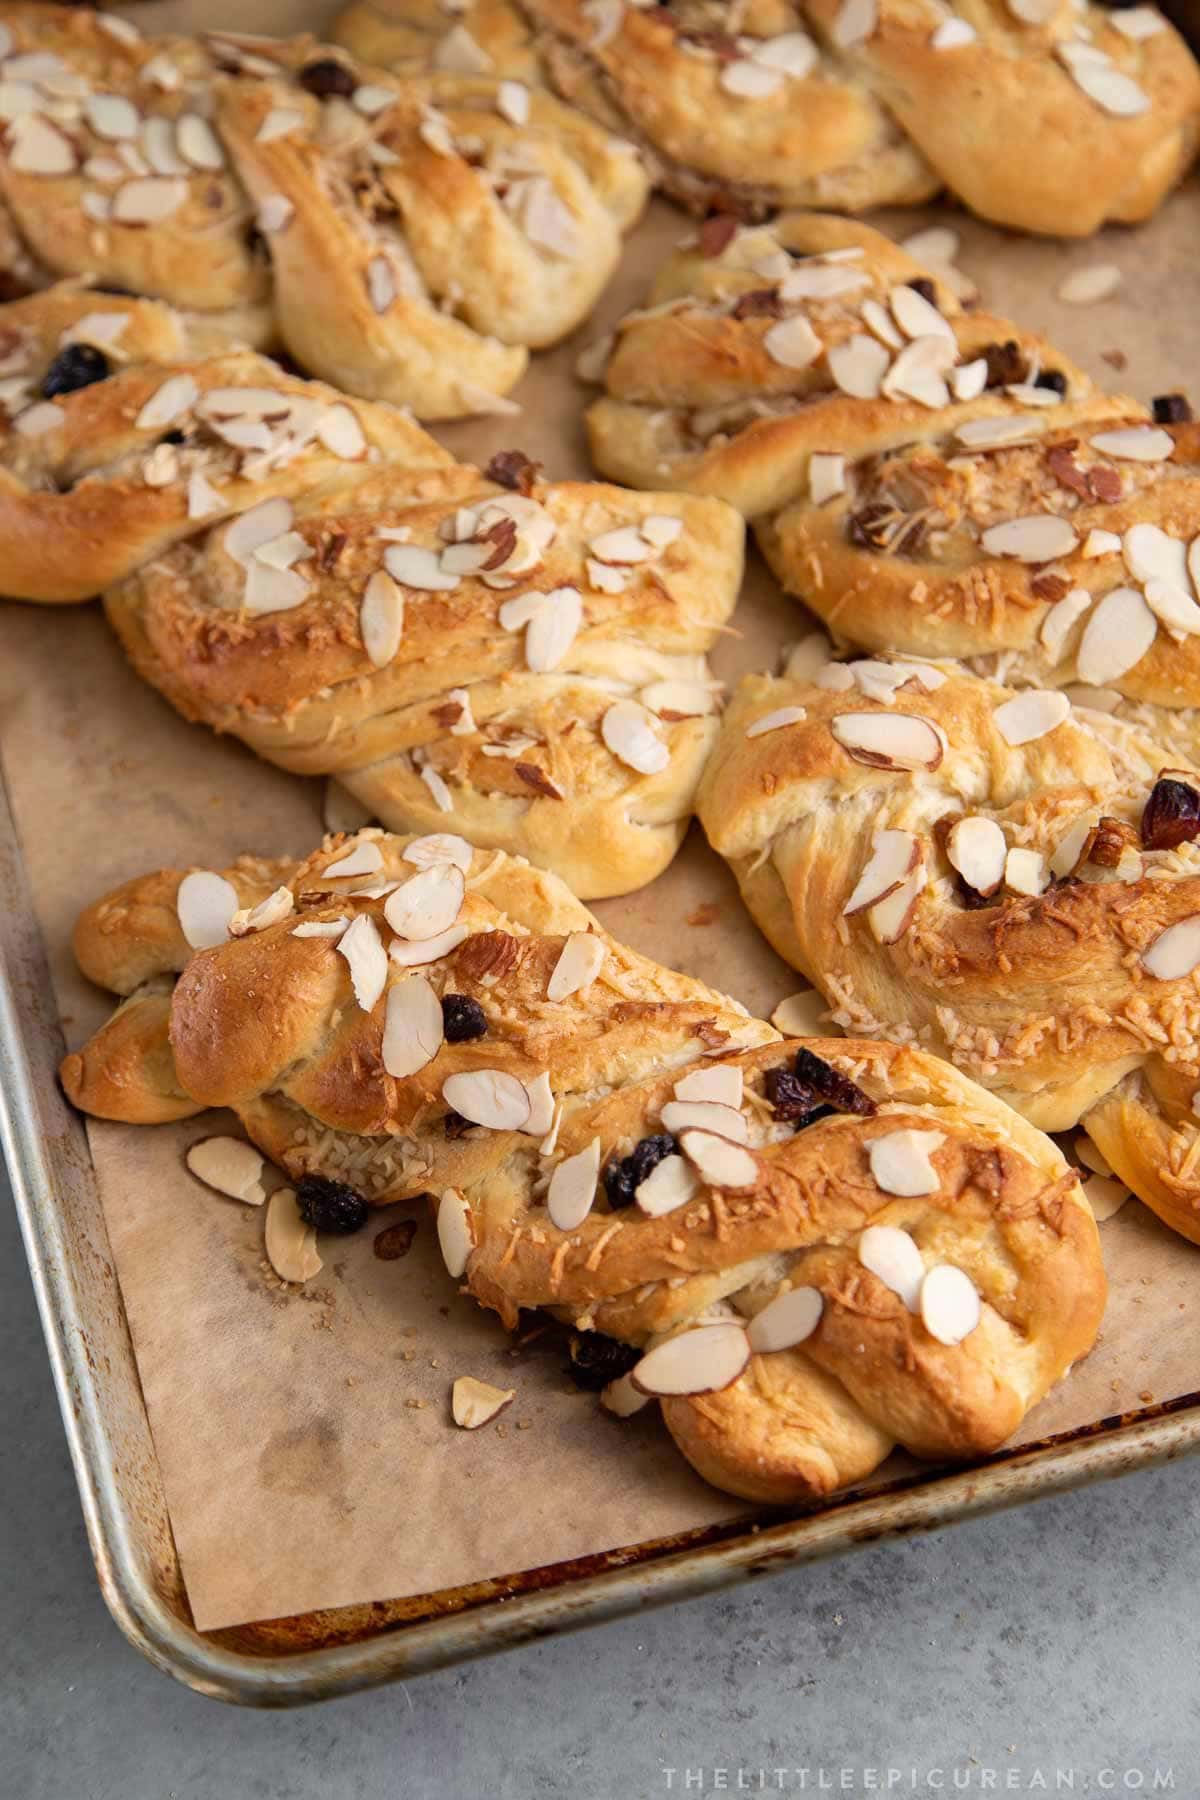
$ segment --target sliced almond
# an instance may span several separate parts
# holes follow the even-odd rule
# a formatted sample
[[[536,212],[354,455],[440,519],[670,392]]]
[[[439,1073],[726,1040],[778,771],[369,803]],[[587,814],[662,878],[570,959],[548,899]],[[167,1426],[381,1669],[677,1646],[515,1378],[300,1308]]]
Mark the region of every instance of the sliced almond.
[[[1084,305],[1093,304],[1108,298],[1116,291],[1121,281],[1121,271],[1116,264],[1092,264],[1075,270],[1058,287],[1057,296],[1060,301],[1074,305]]]
[[[523,1082],[529,1100],[530,1108],[529,1116],[521,1130],[524,1134],[541,1138],[553,1128],[555,1113],[555,1102],[548,1071],[544,1070],[535,1080]],[[543,1154],[551,1153],[543,1150]]]
[[[279,108],[271,108],[263,118],[255,135],[257,142],[268,143],[302,128],[305,122],[303,113],[293,109]]]
[[[1140,42],[1165,30],[1168,23],[1157,7],[1151,5],[1135,5],[1122,10],[1113,12],[1107,22],[1118,32],[1132,42]]]
[[[1055,849],[1049,864],[1051,874],[1060,879],[1074,873],[1088,845],[1099,815],[1085,815],[1070,827]]]
[[[735,60],[721,66],[718,78],[720,87],[727,93],[738,98],[759,99],[769,97],[784,85],[785,77],[783,71],[769,68],[750,60]]]
[[[530,96],[528,88],[519,82],[511,80],[502,80],[498,85],[496,97],[497,110],[503,118],[515,126],[522,126],[528,122],[530,110]]]
[[[1187,592],[1170,583],[1155,579],[1146,582],[1144,592],[1146,602],[1159,621],[1177,638],[1200,634],[1200,608]]]
[[[327,865],[321,872],[323,879],[340,879],[375,874],[384,867],[384,858],[376,840],[369,838],[360,841],[347,852]]]
[[[630,1417],[650,1404],[651,1396],[640,1391],[632,1383],[631,1376],[627,1373],[607,1385],[601,1392],[600,1401],[605,1410],[620,1418]],[[616,0],[618,11],[621,7],[621,0]]]
[[[117,192],[112,202],[112,219],[117,223],[148,225],[159,223],[176,211],[188,197],[188,182],[180,177],[145,176],[126,181]]]
[[[921,715],[892,713],[850,713],[835,716],[830,723],[831,734],[853,759],[868,766],[897,770],[936,769],[943,761],[944,743],[939,731]]]
[[[1037,740],[1054,730],[1070,716],[1070,702],[1061,691],[1027,690],[998,706],[993,713],[994,724],[1007,743],[1015,747]]]
[[[751,1351],[755,1354],[769,1354],[793,1348],[806,1341],[818,1327],[824,1308],[824,1299],[820,1289],[810,1286],[796,1286],[779,1295],[753,1317],[746,1328]]]
[[[1141,954],[1141,961],[1148,973],[1157,980],[1176,980],[1190,976],[1200,964],[1200,914],[1193,914],[1168,927],[1157,935]]]
[[[265,196],[259,201],[256,222],[258,230],[269,237],[285,229],[294,215],[295,208],[291,200],[284,195],[273,193]]]
[[[697,681],[666,680],[652,683],[641,689],[638,697],[641,703],[656,714],[684,717],[702,717],[717,711],[718,684],[705,685]]]
[[[404,967],[426,966],[451,953],[469,934],[469,927],[460,922],[434,937],[418,942],[411,942],[398,938],[393,940],[389,947],[388,956],[397,966]]]
[[[210,871],[193,871],[184,877],[177,892],[176,905],[180,927],[189,946],[194,949],[205,949],[225,943],[229,936],[229,924],[239,907],[237,890],[224,878]]]
[[[198,385],[190,374],[184,373],[169,377],[144,404],[135,419],[135,428],[139,430],[161,430],[185,415],[194,405],[199,395]]]
[[[650,1217],[660,1217],[674,1211],[694,1198],[698,1190],[697,1176],[682,1155],[672,1154],[661,1160],[635,1190],[635,1200],[640,1209]]]
[[[1133,588],[1121,587],[1111,591],[1097,605],[1086,624],[1076,659],[1076,669],[1080,680],[1090,686],[1101,687],[1119,678],[1141,661],[1153,644],[1157,631],[1157,619],[1141,594]]]
[[[445,814],[454,811],[453,798],[447,783],[440,773],[431,765],[426,764],[420,768],[419,775],[421,780],[427,787],[437,808]]]
[[[487,1424],[508,1406],[515,1397],[515,1389],[504,1390],[470,1376],[458,1378],[453,1382],[451,1408],[454,1423],[462,1429],[475,1430]]]
[[[925,866],[923,862],[901,886],[869,910],[866,916],[873,935],[880,944],[887,945],[897,942],[906,934],[911,925],[926,882]]]
[[[584,1221],[595,1202],[601,1155],[600,1139],[596,1137],[581,1151],[559,1163],[552,1174],[547,1192],[546,1205],[551,1222],[561,1231],[573,1231]]]
[[[434,938],[446,931],[457,921],[466,894],[463,871],[452,863],[439,863],[422,871],[405,882],[388,897],[384,909],[388,924],[404,940],[421,942]]]
[[[1028,563],[1044,563],[1069,554],[1078,544],[1077,535],[1067,520],[1054,514],[1035,514],[1018,518],[987,528],[981,535],[981,546],[987,555],[1009,557]]]
[[[867,298],[862,303],[859,311],[863,321],[874,336],[890,349],[899,351],[903,346],[904,340],[894,323],[888,310],[876,298]]]
[[[263,1181],[265,1162],[261,1154],[247,1141],[229,1136],[218,1135],[195,1141],[185,1153],[185,1163],[190,1172],[207,1186],[224,1196],[257,1206],[264,1204],[267,1196]]]
[[[188,518],[192,520],[208,518],[224,510],[225,502],[219,491],[215,489],[201,471],[195,470],[189,476],[187,490],[187,506]]]
[[[347,960],[353,989],[359,1007],[366,1012],[372,1012],[384,990],[387,978],[388,960],[374,920],[366,913],[355,918],[337,943],[337,952]]]
[[[1008,851],[1005,864],[1004,878],[1005,884],[1011,891],[1030,897],[1037,897],[1045,890],[1049,879],[1046,868],[1045,859],[1041,853],[1027,848],[1013,848]]]
[[[675,1136],[687,1129],[695,1129],[716,1134],[738,1144],[748,1143],[749,1127],[746,1117],[735,1107],[713,1101],[673,1099],[664,1104],[661,1110],[661,1119],[665,1130]]]
[[[763,347],[769,358],[779,366],[795,370],[802,370],[810,366],[821,354],[823,345],[807,320],[799,313],[778,321],[769,327],[762,339]]]
[[[937,335],[943,335],[954,341],[953,328],[936,307],[915,288],[907,285],[899,285],[891,289],[888,297],[892,315],[908,340]]]
[[[222,537],[222,548],[235,561],[246,565],[258,547],[287,531],[292,524],[293,512],[290,502],[281,496],[261,502],[248,509],[229,525]]]
[[[655,717],[636,701],[622,700],[608,708],[601,721],[601,733],[604,743],[614,756],[640,774],[658,774],[670,764],[670,750],[657,734]]]
[[[695,1070],[677,1080],[673,1085],[675,1100],[692,1102],[699,1101],[711,1102],[738,1110],[743,1102],[744,1079],[742,1069],[734,1064],[719,1064]]]
[[[14,119],[11,130],[9,160],[11,168],[17,173],[50,176],[71,174],[77,166],[76,152],[71,141],[38,113],[29,113]]]
[[[941,333],[933,333],[913,340],[897,355],[882,382],[882,392],[890,398],[908,398],[933,410],[948,405],[950,398],[946,377],[957,359],[957,345],[954,339]]]
[[[1093,559],[1113,554],[1122,549],[1122,539],[1116,534],[1105,530],[1092,528],[1089,532],[1081,551],[1082,558]]]
[[[997,890],[1004,878],[1007,844],[1003,830],[995,821],[981,817],[963,817],[952,826],[947,838],[947,857],[970,888],[981,895],[989,896]]]
[[[480,1069],[453,1074],[443,1083],[442,1095],[448,1105],[471,1123],[497,1130],[521,1130],[527,1122],[531,1111],[529,1096],[522,1082],[504,1071],[493,1069]]]
[[[430,983],[422,976],[414,975],[394,984],[388,991],[382,1045],[382,1059],[385,1072],[399,1080],[417,1074],[436,1057],[444,1040],[443,1012],[440,999]]]
[[[775,709],[757,719],[746,728],[745,735],[747,739],[753,739],[793,724],[804,722],[807,717],[806,709],[798,706],[787,706]]]
[[[451,864],[459,868],[466,876],[470,871],[474,854],[473,847],[462,837],[448,833],[435,833],[412,839],[402,852],[402,859],[419,868],[424,869],[443,864]]]
[[[826,1019],[826,1004],[822,996],[814,988],[785,997],[770,1014],[771,1023],[786,1037],[795,1038],[836,1035],[838,1028]]]
[[[863,399],[878,398],[889,364],[888,349],[875,338],[861,333],[853,335],[843,343],[830,349],[827,360],[831,375],[837,388],[852,397]]]
[[[840,453],[815,452],[810,456],[808,471],[810,500],[815,505],[820,505],[846,491],[846,457]]]
[[[1104,111],[1115,117],[1133,117],[1145,113],[1151,106],[1150,97],[1133,79],[1114,67],[1079,61],[1071,63],[1069,73],[1082,91]]]
[[[328,920],[306,920],[295,926],[290,935],[301,938],[337,940],[344,933],[351,921],[347,916]]]
[[[738,1323],[720,1323],[687,1330],[655,1347],[644,1356],[629,1374],[632,1384],[645,1393],[657,1396],[681,1396],[717,1392],[731,1386],[743,1372],[750,1359],[750,1345],[744,1328]]]
[[[802,300],[826,300],[858,292],[871,282],[865,271],[837,265],[829,260],[812,259],[797,266],[788,264],[786,255],[783,259],[783,273],[778,282],[778,295],[786,304]]]
[[[957,16],[952,16],[941,20],[930,37],[930,47],[936,51],[949,51],[967,46],[977,41],[978,35],[975,27],[968,21]]]
[[[291,609],[303,603],[311,591],[307,580],[296,571],[272,567],[264,563],[252,562],[247,569],[243,598],[243,605],[247,613],[257,616]]]
[[[447,1188],[440,1196],[437,1213],[437,1232],[439,1245],[447,1271],[456,1280],[464,1274],[471,1251],[475,1244],[475,1232],[472,1212],[462,1193],[453,1188]]]
[[[1185,543],[1153,524],[1138,523],[1128,529],[1114,547],[1120,548],[1131,576],[1140,583],[1157,580],[1167,583],[1187,593],[1191,587]]]
[[[364,651],[375,668],[384,668],[393,661],[401,643],[404,619],[404,594],[390,575],[383,570],[377,570],[369,578],[362,599],[359,622]]]
[[[294,897],[290,888],[282,886],[252,908],[241,909],[235,913],[229,924],[230,935],[235,937],[247,935],[271,928],[290,916],[295,909]]]
[[[921,1317],[927,1331],[940,1342],[952,1348],[963,1341],[980,1323],[981,1304],[978,1292],[968,1276],[961,1270],[949,1264],[937,1264],[927,1272],[921,1284],[919,1303]]]
[[[1074,626],[1088,611],[1092,603],[1092,597],[1089,591],[1083,588],[1073,588],[1059,601],[1050,607],[1042,623],[1040,637],[1052,661],[1058,661],[1064,651],[1067,639]]]
[[[356,413],[349,404],[338,403],[325,408],[320,414],[316,424],[316,436],[326,449],[343,460],[358,461],[366,455],[368,447],[365,433]]]
[[[830,28],[830,35],[837,48],[843,50],[849,49],[869,39],[876,30],[878,22],[878,0],[843,0]]]
[[[203,171],[215,171],[223,168],[225,161],[222,145],[207,120],[197,113],[186,113],[179,118],[176,125],[176,141],[180,155],[194,168]]]
[[[177,152],[173,122],[166,117],[156,116],[144,120],[139,141],[140,149],[150,170],[156,174],[173,176],[189,174],[189,165]],[[125,168],[122,163],[119,179],[124,177]]]
[[[925,1275],[925,1266],[917,1243],[908,1232],[894,1226],[879,1225],[866,1228],[860,1236],[857,1251],[860,1263],[901,1299],[909,1311],[915,1312],[918,1306],[920,1289]]]
[[[560,1002],[589,987],[598,975],[605,961],[606,951],[603,941],[598,934],[589,932],[576,932],[568,935],[549,979],[546,997],[553,1002]]]
[[[295,1191],[289,1187],[281,1187],[272,1194],[267,1204],[265,1223],[265,1247],[267,1256],[276,1274],[284,1281],[300,1284],[314,1277],[323,1266],[317,1247],[317,1233],[301,1216]]]
[[[438,553],[420,546],[407,544],[392,544],[384,551],[384,561],[388,571],[401,585],[422,591],[451,591],[459,585],[459,577],[442,569]]]
[[[24,436],[34,437],[43,435],[49,431],[61,428],[66,420],[67,414],[62,407],[53,402],[41,402],[28,407],[20,413],[15,422],[16,430]]]
[[[707,1185],[736,1191],[748,1189],[757,1184],[759,1172],[757,1159],[749,1150],[721,1135],[703,1129],[689,1128],[682,1131],[678,1141],[680,1148]]]
[[[969,363],[957,366],[950,372],[950,387],[955,400],[964,403],[974,399],[985,391],[987,379],[987,363],[985,358],[978,358]],[[993,424],[999,421],[988,421]]]
[[[873,1178],[882,1191],[901,1197],[914,1197],[938,1192],[942,1183],[930,1160],[931,1153],[945,1143],[945,1133],[903,1128],[872,1141],[868,1144],[868,1157]]]
[[[1089,441],[1093,448],[1116,459],[1149,462],[1163,461],[1170,457],[1174,448],[1174,440],[1168,432],[1160,427],[1146,425],[1119,429],[1091,437]]]
[[[1046,420],[1034,414],[1018,413],[1000,417],[989,417],[965,421],[955,427],[955,437],[967,449],[981,451],[1003,448],[1031,442],[1046,430]]]
[[[655,555],[655,546],[644,537],[637,527],[632,525],[614,529],[601,534],[590,541],[589,548],[593,556],[602,562],[621,565],[642,563]]]
[[[640,522],[639,529],[642,536],[658,550],[665,549],[678,540],[683,531],[683,520],[675,515],[650,514]]]
[[[547,672],[559,667],[574,643],[582,622],[582,599],[577,589],[566,586],[552,589],[543,598],[543,602],[529,621],[524,638],[524,650],[527,667],[534,672]]]
[[[886,829],[874,833],[870,857],[843,909],[843,916],[850,916],[875,904],[897,890],[915,870],[921,859],[920,839],[904,830]]]

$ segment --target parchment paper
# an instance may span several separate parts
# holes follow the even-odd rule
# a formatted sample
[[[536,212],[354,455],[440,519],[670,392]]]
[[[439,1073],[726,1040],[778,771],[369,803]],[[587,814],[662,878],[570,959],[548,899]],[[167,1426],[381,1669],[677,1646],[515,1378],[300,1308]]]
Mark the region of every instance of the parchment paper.
[[[208,1115],[176,1127],[90,1126],[92,1150],[190,1602],[201,1630],[439,1589],[623,1546],[745,1513],[746,1507],[706,1487],[675,1452],[652,1411],[618,1423],[572,1387],[549,1336],[515,1352],[494,1319],[454,1293],[423,1215],[405,1257],[382,1261],[374,1241],[409,1209],[383,1209],[358,1238],[321,1240],[326,1268],[305,1290],[283,1289],[262,1260],[262,1214],[199,1188],[182,1170],[183,1147],[231,1121]],[[69,1044],[76,1045],[105,1017],[110,1003],[80,980],[69,955],[69,930],[80,908],[109,886],[154,866],[222,863],[241,850],[306,852],[321,835],[319,785],[291,779],[180,719],[129,672],[96,607],[52,609],[8,604],[0,608],[0,750]],[[962,230],[961,264],[982,284],[987,305],[1046,332],[1099,376],[1142,397],[1198,381],[1194,183],[1145,228],[1079,246],[1027,242],[942,211],[882,220],[901,236],[937,218]],[[1200,1256],[1133,1201],[1103,1229],[1112,1295],[1100,1346],[1028,1421],[1021,1439],[1031,1441],[1194,1390],[1200,1346],[1192,1297]],[[740,908],[730,877],[693,830],[682,856],[650,889],[596,909],[615,934],[767,1011],[801,983],[767,949]],[[563,352],[537,359],[520,392],[523,417],[450,427],[440,434],[457,454],[479,460],[516,443],[558,476],[587,473],[579,417],[585,396],[568,373],[575,353],[643,293],[649,273],[689,222],[661,203],[635,237],[600,313]],[[772,661],[806,623],[754,562],[735,626],[714,660],[725,680]],[[517,1390],[516,1402],[488,1429],[463,1434],[448,1422],[449,1384],[466,1372]],[[1105,260],[1126,271],[1118,297],[1088,310],[1065,307],[1053,295],[1067,268]],[[204,24],[266,29],[328,18],[330,6],[207,4]],[[139,6],[140,23],[186,25],[186,6]],[[1129,359],[1119,378],[1103,352]]]

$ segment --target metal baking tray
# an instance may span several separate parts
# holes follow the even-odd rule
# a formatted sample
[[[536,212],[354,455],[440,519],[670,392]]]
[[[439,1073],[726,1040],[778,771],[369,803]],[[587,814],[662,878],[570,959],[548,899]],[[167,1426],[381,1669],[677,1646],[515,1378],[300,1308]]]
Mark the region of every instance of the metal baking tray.
[[[101,1590],[120,1629],[152,1662],[202,1694],[247,1705],[278,1708],[353,1691],[802,1564],[893,1535],[923,1530],[1173,1458],[1200,1448],[1200,1392],[949,1472],[925,1468],[782,1522],[773,1514],[414,1599],[379,1602],[204,1634],[192,1625],[83,1123],[64,1102],[55,1077],[63,1040],[7,796],[0,792],[0,1128]]]

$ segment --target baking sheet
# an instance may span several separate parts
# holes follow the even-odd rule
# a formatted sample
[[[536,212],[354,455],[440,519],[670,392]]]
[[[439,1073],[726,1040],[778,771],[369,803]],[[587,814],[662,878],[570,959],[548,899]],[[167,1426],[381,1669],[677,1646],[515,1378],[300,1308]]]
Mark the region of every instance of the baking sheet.
[[[420,1218],[407,1256],[383,1261],[373,1241],[407,1211],[386,1208],[357,1239],[322,1242],[327,1266],[305,1291],[283,1290],[261,1260],[261,1215],[198,1189],[182,1170],[181,1147],[215,1128],[212,1116],[172,1128],[90,1127],[92,1149],[191,1608],[200,1629],[432,1590],[617,1547],[739,1515],[745,1507],[705,1487],[676,1454],[652,1414],[614,1422],[564,1378],[562,1349],[550,1332],[512,1354],[505,1334],[446,1280],[428,1221]],[[80,907],[110,885],[161,863],[219,865],[240,850],[305,851],[320,834],[319,786],[292,780],[180,720],[127,670],[96,608],[56,611],[8,605],[0,613],[0,752],[69,1043],[76,1044],[107,1014],[108,1002],[80,980],[69,959],[69,928]],[[1122,379],[1140,397],[1186,385],[1198,279],[1172,247],[1187,244],[1197,202],[1194,184],[1149,227],[1082,246],[1029,243],[963,220],[962,265],[981,282],[987,304],[1049,334],[1105,381],[1117,381],[1109,356],[1128,359]],[[1100,1347],[1025,1425],[1026,1442],[1192,1391],[1198,1338],[1188,1295],[1198,1255],[1132,1202],[1103,1229],[1113,1295]],[[741,914],[728,874],[694,833],[671,871],[642,893],[597,909],[618,936],[729,990],[761,1012],[798,985]],[[536,362],[521,390],[523,417],[450,427],[439,433],[456,454],[481,459],[516,442],[556,476],[586,473],[572,347]],[[766,664],[804,622],[755,563],[734,625],[714,661],[724,679]],[[639,232],[585,342],[641,295],[649,272],[688,222],[662,204]],[[518,1389],[515,1404],[487,1431],[465,1435],[448,1424],[449,1384],[463,1372]],[[1066,268],[1101,260],[1119,262],[1127,276],[1117,299],[1086,311],[1060,305],[1053,293]],[[275,7],[264,23],[326,15],[329,8]],[[208,6],[205,23],[233,23],[235,8]],[[184,8],[139,7],[142,22]],[[902,233],[936,216],[903,214]]]

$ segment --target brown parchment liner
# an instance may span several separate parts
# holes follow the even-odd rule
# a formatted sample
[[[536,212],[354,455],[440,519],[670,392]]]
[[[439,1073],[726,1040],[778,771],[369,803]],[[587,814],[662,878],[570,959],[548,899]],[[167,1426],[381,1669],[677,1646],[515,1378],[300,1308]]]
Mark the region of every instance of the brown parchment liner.
[[[417,1209],[384,1208],[357,1238],[321,1240],[326,1267],[304,1290],[284,1290],[262,1260],[262,1213],[204,1191],[183,1172],[181,1149],[229,1121],[211,1114],[175,1127],[90,1126],[92,1151],[189,1599],[199,1629],[431,1592],[712,1524],[747,1511],[701,1482],[672,1448],[652,1409],[624,1423],[608,1417],[564,1375],[562,1346],[552,1332],[514,1352],[504,1332],[445,1277],[429,1222]],[[165,864],[220,866],[239,851],[306,852],[320,837],[320,785],[290,778],[180,719],[129,672],[96,607],[52,609],[0,606],[0,752],[69,1045],[77,1045],[105,1016],[109,1002],[80,979],[68,951],[73,918],[96,894],[138,872]],[[892,215],[880,222],[900,236],[936,219],[962,232],[961,264],[979,281],[989,307],[1045,332],[1104,381],[1143,397],[1189,385],[1200,400],[1200,277],[1192,250],[1198,193],[1195,179],[1148,226],[1075,246],[1022,240],[945,211]],[[1200,1256],[1133,1201],[1102,1229],[1112,1293],[1100,1345],[1030,1418],[1018,1441],[1033,1441],[1196,1389],[1200,1344],[1191,1298]],[[596,908],[615,935],[732,993],[763,1014],[801,983],[763,943],[738,904],[732,882],[695,827],[674,867],[645,891]],[[519,393],[522,418],[457,425],[439,433],[457,455],[481,461],[517,444],[558,477],[588,473],[579,418],[587,395],[570,374],[575,353],[643,294],[650,272],[690,222],[661,202],[636,234],[600,311],[567,348],[536,359]],[[806,622],[754,558],[741,606],[714,660],[724,680],[767,665]],[[466,1372],[518,1391],[514,1404],[486,1430],[466,1434],[449,1423],[449,1383]],[[204,24],[270,30],[325,22],[331,6],[229,3],[204,5]],[[1119,263],[1126,276],[1116,298],[1086,310],[1060,304],[1054,293],[1067,270],[1102,260]],[[373,1252],[376,1235],[411,1212],[419,1220],[408,1255],[385,1261]],[[188,28],[186,5],[145,4],[134,9],[142,26]],[[1128,359],[1117,374],[1104,352]]]

